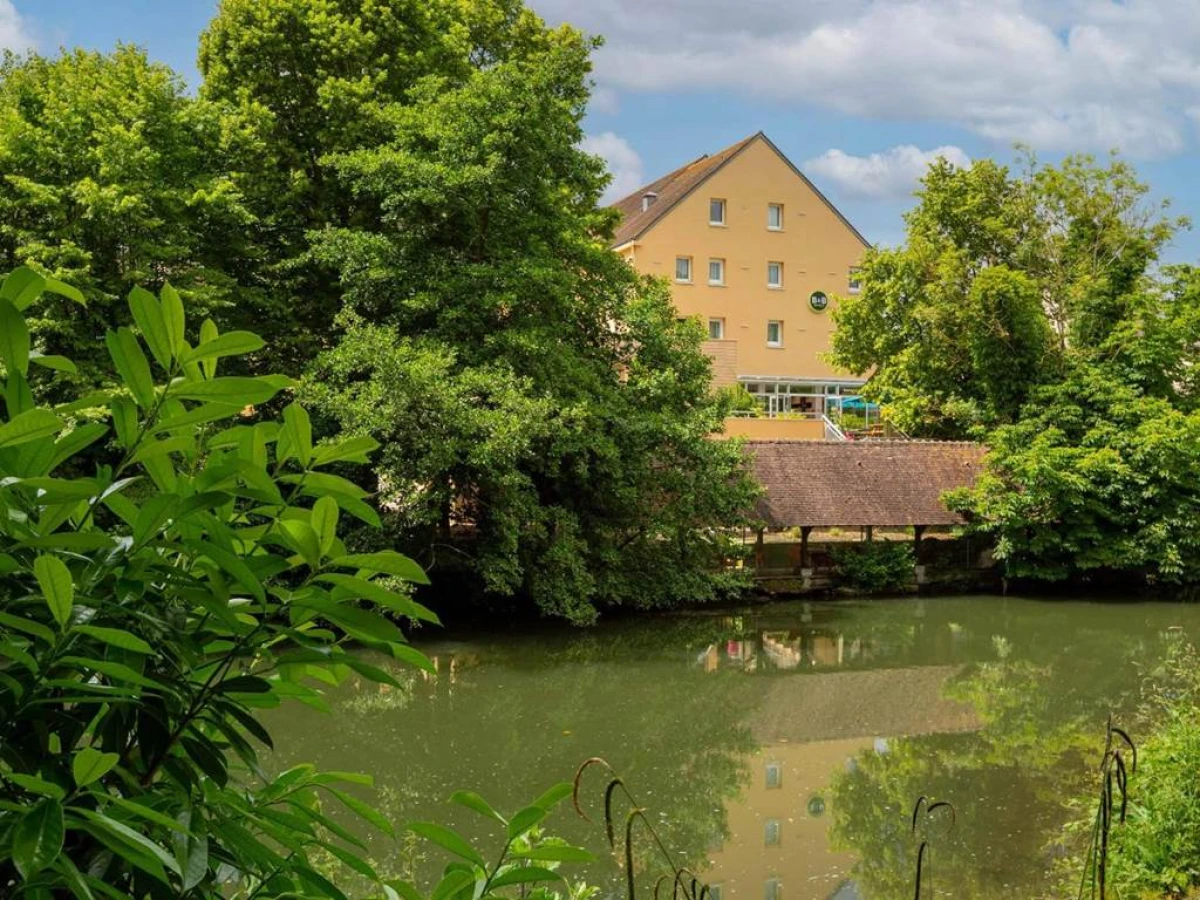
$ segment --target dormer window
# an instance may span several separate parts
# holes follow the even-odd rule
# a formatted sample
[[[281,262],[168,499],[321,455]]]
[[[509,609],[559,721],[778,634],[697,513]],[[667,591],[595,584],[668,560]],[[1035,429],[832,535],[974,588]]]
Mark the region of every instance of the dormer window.
[[[642,196],[641,205],[641,210],[644,212],[650,208],[658,198],[657,192],[647,192]]]

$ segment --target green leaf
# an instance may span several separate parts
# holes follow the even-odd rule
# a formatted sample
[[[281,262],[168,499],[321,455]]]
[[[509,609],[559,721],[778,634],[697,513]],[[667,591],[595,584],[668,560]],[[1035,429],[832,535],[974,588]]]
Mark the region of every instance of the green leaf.
[[[521,810],[512,817],[507,826],[507,835],[510,840],[517,838],[528,831],[543,820],[549,811],[537,805],[532,805]]]
[[[173,354],[173,346],[159,301],[151,293],[140,287],[134,287],[128,297],[128,303],[133,317],[154,357],[164,370],[170,370]]]
[[[44,643],[55,643],[55,633],[40,623],[0,611],[0,625],[40,638]]]
[[[347,604],[340,604],[328,599],[309,596],[298,597],[292,599],[292,604],[319,612],[324,618],[340,627],[354,638],[370,642],[391,643],[401,643],[405,640],[402,632],[393,622],[371,611]]]
[[[63,799],[66,793],[61,786],[34,776],[21,773],[12,772],[4,775],[6,779],[18,785],[28,792],[59,800]]]
[[[327,496],[317,499],[312,510],[312,526],[320,541],[320,549],[322,557],[330,551],[336,539],[339,514],[339,509],[335,500]]]
[[[54,870],[60,873],[72,894],[79,900],[94,900],[94,896],[83,875],[73,863],[68,855],[60,854],[53,866]]]
[[[190,540],[184,542],[186,546],[205,555],[224,572],[233,576],[236,581],[252,593],[260,603],[265,601],[265,593],[262,584],[242,558],[209,542],[201,540]]]
[[[129,389],[138,405],[146,409],[152,408],[155,398],[153,380],[148,362],[134,333],[129,328],[123,327],[114,332],[110,330],[106,336],[106,345],[124,385]]]
[[[186,318],[183,303],[177,291],[169,283],[164,285],[161,291],[161,308],[169,345],[174,356],[181,356],[185,346],[185,334]]]
[[[507,824],[503,816],[487,803],[479,794],[469,791],[457,791],[449,797],[450,802],[463,806],[502,823]]]
[[[47,798],[34,805],[17,823],[12,832],[12,859],[21,876],[27,881],[53,863],[58,857],[62,849],[65,835],[65,827],[62,805],[57,799]]]
[[[8,301],[19,311],[26,308],[39,297],[46,288],[47,282],[45,278],[27,267],[19,267],[11,272],[0,285],[0,299]]]
[[[394,830],[390,822],[377,811],[362,801],[343,791],[325,785],[323,789],[329,792],[351,811],[388,836],[394,836]]]
[[[45,368],[70,374],[76,374],[78,370],[74,363],[66,357],[59,355],[45,355],[31,352],[30,361],[35,364]]]
[[[51,293],[67,298],[80,305],[86,306],[86,301],[82,292],[73,286],[51,277],[45,277],[45,291]]]
[[[308,466],[312,456],[312,431],[310,418],[305,410],[299,404],[293,403],[283,410],[284,425],[279,434],[276,451],[279,461],[295,458],[303,468]]]
[[[304,558],[309,567],[314,570],[320,567],[321,557],[321,550],[320,541],[315,530],[307,522],[291,519],[281,519],[276,524],[287,544]]]
[[[436,616],[406,596],[390,590],[367,580],[343,574],[329,573],[316,576],[315,581],[332,584],[354,598],[367,600],[412,618],[436,620]]]
[[[560,782],[550,788],[529,805],[543,809],[548,812],[573,793],[573,785],[568,782]]]
[[[91,747],[81,749],[75,754],[72,766],[73,777],[77,786],[83,787],[100,779],[118,764],[120,757],[115,753],[105,753]]]
[[[181,358],[181,362],[195,362],[204,360],[243,355],[254,352],[265,346],[265,342],[259,336],[247,331],[234,331],[223,334],[184,353]]]
[[[34,574],[54,618],[62,629],[70,619],[74,598],[74,583],[68,567],[56,556],[41,555],[34,561]]]
[[[360,875],[373,881],[377,881],[379,876],[371,866],[360,857],[332,843],[324,841],[318,841],[318,843],[348,867]]]
[[[340,462],[370,463],[370,454],[380,446],[378,441],[368,436],[356,436],[335,442],[322,445],[316,448],[312,462],[312,466],[320,466]]]
[[[35,408],[19,414],[0,427],[0,448],[10,447],[57,434],[62,429],[62,422],[57,416],[45,409]]]
[[[473,884],[479,885],[475,875],[462,869],[452,869],[444,875],[430,896],[429,900],[448,900]]]
[[[64,665],[73,665],[84,671],[88,671],[103,675],[110,680],[117,681],[153,689],[161,690],[163,686],[126,665],[107,660],[101,660],[76,656],[64,656],[58,661]]]
[[[0,299],[0,358],[8,371],[17,371],[24,375],[28,373],[30,357],[30,334],[24,318],[10,300]]]
[[[555,871],[535,866],[517,866],[503,872],[493,879],[490,888],[495,889],[511,885],[564,880],[563,876]]]
[[[419,565],[409,558],[395,551],[385,550],[372,553],[343,555],[329,561],[333,565],[365,569],[376,572],[392,575],[417,584],[429,584],[429,579]]]
[[[597,858],[590,852],[582,848],[563,845],[542,845],[525,851],[513,852],[512,856],[516,858],[542,861],[588,863],[593,861]]]
[[[181,869],[175,859],[160,846],[126,825],[97,812],[77,808],[73,811],[86,818],[91,828],[92,833],[106,835],[111,841],[106,843],[128,860],[161,880],[166,881],[162,868],[181,875]],[[127,853],[118,848],[121,844],[142,852],[137,854]],[[158,865],[150,867],[144,864],[147,859],[154,861]]]
[[[126,631],[112,628],[86,625],[77,625],[71,631],[94,637],[102,642],[125,650],[148,655],[153,655],[154,651],[151,645],[139,637]]]
[[[211,319],[207,319],[201,324],[199,339],[201,346],[214,340],[219,336],[217,327]],[[212,379],[216,374],[218,358],[207,358],[200,361],[200,367],[205,379]]]
[[[108,433],[108,427],[100,423],[87,423],[64,435],[54,444],[53,453],[47,472],[52,471],[60,465],[103,437]]]
[[[216,690],[221,693],[269,693],[273,686],[270,681],[256,676],[240,675],[225,679],[216,685]]]
[[[421,822],[415,822],[408,825],[408,830],[424,838],[458,856],[474,864],[486,869],[486,864],[483,858],[462,836],[452,829],[435,823]]]
[[[179,382],[171,387],[171,396],[181,398],[209,402],[219,402],[238,407],[261,404],[270,400],[279,392],[279,388],[261,378],[239,377],[219,377],[205,382]]]

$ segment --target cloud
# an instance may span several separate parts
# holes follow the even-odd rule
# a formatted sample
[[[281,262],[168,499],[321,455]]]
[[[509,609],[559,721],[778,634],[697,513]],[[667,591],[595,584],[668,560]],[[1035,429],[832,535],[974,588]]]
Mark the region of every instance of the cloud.
[[[600,134],[586,136],[580,146],[584,151],[602,157],[605,161],[612,176],[612,180],[602,199],[604,203],[612,202],[633,192],[644,183],[644,172],[642,160],[627,140],[611,132],[604,132]]]
[[[22,17],[13,4],[12,0],[0,0],[0,49],[5,50],[20,51],[32,48],[35,42],[30,32],[28,22]]]
[[[619,111],[619,98],[617,92],[610,88],[599,86],[593,89],[589,107],[590,111],[606,115],[616,115]]]
[[[1140,157],[1166,156],[1183,151],[1196,139],[1187,110],[1200,105],[1200,3],[1192,0],[804,0],[591,0],[531,0],[546,17],[570,21],[607,39],[596,60],[596,77],[602,87],[632,91],[739,91],[743,94],[824,107],[855,116],[948,123],[1001,142],[1023,141],[1041,149],[1120,149]]]
[[[837,185],[840,196],[870,200],[897,200],[909,197],[932,162],[940,157],[959,167],[970,166],[971,160],[963,150],[955,146],[942,146],[925,152],[912,145],[900,145],[880,153],[873,153],[867,156],[853,156],[839,149],[831,149],[819,157],[807,161],[803,167],[808,174],[815,175]]]

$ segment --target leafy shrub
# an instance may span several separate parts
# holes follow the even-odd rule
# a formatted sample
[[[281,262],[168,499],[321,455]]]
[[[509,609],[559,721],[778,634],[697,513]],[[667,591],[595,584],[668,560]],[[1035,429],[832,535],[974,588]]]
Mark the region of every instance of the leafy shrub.
[[[1140,744],[1137,769],[1130,774],[1128,788],[1130,799],[1126,823],[1112,826],[1110,852],[1110,881],[1123,897],[1180,897],[1200,884],[1200,738],[1200,655],[1192,645],[1176,637],[1168,651],[1166,662],[1147,680],[1147,704],[1141,719],[1147,729],[1153,729]]]
[[[839,583],[858,591],[876,593],[897,590],[910,584],[914,571],[914,556],[912,544],[906,542],[873,541],[833,546],[831,551]]]
[[[262,770],[255,745],[272,741],[254,713],[288,698],[321,707],[320,693],[309,680],[336,682],[350,673],[393,685],[395,679],[344,649],[350,639],[416,665],[427,665],[383,611],[415,619],[435,619],[406,593],[385,588],[379,576],[423,582],[422,570],[398,553],[350,554],[337,533],[343,514],[378,524],[363,489],[327,471],[334,462],[365,462],[375,441],[359,437],[313,446],[308,416],[296,403],[284,408],[281,421],[251,421],[244,408],[266,403],[289,385],[285,378],[217,376],[220,359],[260,350],[264,342],[246,331],[220,334],[210,320],[200,327],[196,346],[188,342],[183,304],[168,286],[159,298],[135,288],[128,301],[141,337],[125,327],[105,338],[119,386],[54,408],[38,404],[30,364],[53,375],[74,370],[70,360],[34,354],[23,312],[47,291],[79,300],[77,291],[21,268],[0,285],[0,354],[5,412],[0,425],[0,894],[33,897],[342,897],[310,861],[328,853],[366,878],[375,878],[354,836],[326,814],[325,803],[339,803],[377,828],[391,830],[384,819],[342,786],[367,780],[300,766],[271,779]],[[80,454],[88,448],[111,449],[111,460],[80,476]]]

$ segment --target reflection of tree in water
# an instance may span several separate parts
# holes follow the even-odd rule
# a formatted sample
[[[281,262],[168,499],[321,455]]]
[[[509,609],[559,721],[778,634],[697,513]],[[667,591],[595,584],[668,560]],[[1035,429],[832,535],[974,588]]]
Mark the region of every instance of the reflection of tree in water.
[[[1103,742],[1103,722],[1111,709],[1119,715],[1131,709],[1137,693],[1139,672],[1162,652],[1161,642],[1153,635],[1082,629],[1074,632],[1072,646],[1052,648],[1035,640],[1026,645],[1031,658],[1013,659],[1013,647],[1005,638],[993,638],[997,661],[972,664],[946,686],[945,696],[973,705],[982,727],[970,733],[899,738],[859,755],[851,769],[834,779],[834,844],[859,854],[856,878],[868,898],[911,897],[917,844],[911,834],[910,811],[919,795],[952,802],[958,820],[947,836],[935,839],[931,882],[938,896],[985,898],[1048,896],[1058,886],[1055,859],[1067,854],[1082,861],[1085,848],[1064,841],[1062,828],[1077,815],[1066,803],[1090,784]]]
[[[376,687],[352,681],[330,695],[333,717],[293,711],[271,724],[289,761],[313,761],[319,768],[362,771],[375,775],[380,810],[397,824],[418,819],[445,822],[480,840],[488,833],[479,818],[445,802],[458,788],[479,791],[497,808],[514,812],[556,781],[569,780],[585,757],[603,755],[624,776],[635,796],[647,807],[668,847],[686,864],[700,863],[707,848],[725,836],[725,803],[738,793],[754,743],[744,722],[757,700],[752,681],[734,672],[705,673],[694,661],[704,639],[729,626],[713,622],[690,622],[681,634],[666,627],[635,629],[639,637],[657,636],[622,644],[610,631],[602,641],[593,633],[554,642],[551,649],[533,639],[484,644],[434,653],[440,673],[426,681],[417,680],[410,697],[394,688],[380,698]],[[546,824],[550,832],[598,851],[604,847],[603,828],[562,811]],[[607,862],[584,874],[594,880],[617,880],[616,869]],[[375,841],[372,854],[383,863],[394,854],[390,842]]]

